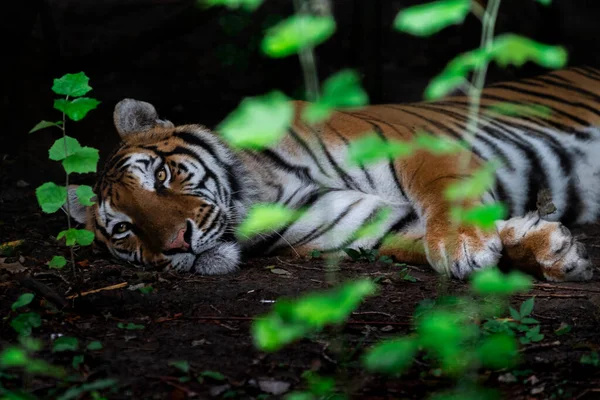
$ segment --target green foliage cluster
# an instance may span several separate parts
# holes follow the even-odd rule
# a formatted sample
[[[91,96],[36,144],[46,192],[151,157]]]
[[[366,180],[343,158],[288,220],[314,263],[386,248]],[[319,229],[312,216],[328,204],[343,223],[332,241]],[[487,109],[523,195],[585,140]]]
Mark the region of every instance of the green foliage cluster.
[[[86,230],[71,228],[70,216],[72,199],[68,199],[69,174],[74,173],[85,173],[96,172],[99,155],[97,149],[81,145],[77,139],[67,136],[65,124],[67,117],[73,121],[78,121],[84,118],[88,112],[96,108],[100,102],[95,99],[83,96],[93,89],[89,85],[89,78],[83,73],[67,74],[60,78],[55,80],[52,89],[55,94],[66,97],[54,100],[54,108],[62,113],[63,117],[61,121],[52,122],[43,120],[30,130],[30,133],[49,127],[59,128],[62,132],[62,138],[57,139],[49,150],[49,160],[60,161],[65,171],[66,177],[64,186],[58,185],[52,182],[46,182],[36,189],[36,195],[39,205],[45,213],[54,213],[63,207],[67,213],[68,229],[60,232],[57,237],[58,241],[64,237],[67,246],[87,246],[93,242],[94,236],[92,232]],[[76,191],[77,199],[84,206],[93,205],[94,190],[88,185],[80,185]],[[54,256],[49,262],[49,267],[58,269],[62,268],[67,264],[67,260],[62,256]],[[71,247],[71,258],[75,269],[74,258]]]
[[[11,306],[12,314],[18,314],[11,320],[10,325],[18,335],[18,344],[9,345],[0,352],[0,395],[1,399],[33,399],[37,398],[25,390],[30,377],[40,377],[57,379],[66,381],[70,378],[66,368],[52,365],[35,355],[44,350],[44,345],[41,340],[31,337],[33,330],[40,327],[42,323],[41,316],[35,312],[18,312],[25,307],[31,307],[36,295],[29,293],[23,293]],[[56,353],[66,352],[72,354],[71,365],[74,371],[78,371],[85,358],[85,353],[101,350],[104,346],[98,341],[92,341],[87,344],[85,351],[81,352],[78,338],[66,336],[60,336],[51,343],[51,352]],[[115,387],[117,381],[113,379],[100,379],[80,385],[73,385],[69,387],[61,394],[57,394],[54,398],[63,400],[74,399],[88,393],[95,399],[99,400],[104,398],[99,394],[101,390]],[[25,386],[20,390],[11,390],[3,385],[22,379],[19,375],[13,374],[17,370],[24,378]],[[4,318],[9,319],[13,315],[9,315]]]
[[[522,303],[518,311],[511,307],[509,308],[511,319],[490,319],[483,324],[484,331],[492,333],[504,333],[516,337],[518,333],[523,334],[518,340],[523,344],[527,344],[543,340],[544,335],[540,333],[540,326],[538,321],[530,316],[533,310],[534,304],[534,298],[532,297]]]
[[[503,274],[496,269],[489,269],[472,276],[471,295],[458,298],[452,305],[439,302],[420,307],[415,316],[415,328],[413,334],[378,343],[364,356],[364,366],[371,371],[396,375],[408,369],[416,356],[423,354],[436,362],[444,373],[460,380],[456,390],[435,397],[469,399],[492,398],[496,395],[483,389],[472,379],[472,372],[482,367],[492,369],[512,367],[518,362],[518,345],[543,340],[538,323],[530,316],[534,300],[525,301],[518,312],[510,307],[511,319],[498,319],[508,296],[514,293],[528,291],[532,279],[517,273]],[[460,55],[450,62],[442,72],[431,81],[424,94],[426,99],[436,99],[460,88],[468,93],[471,101],[470,116],[467,133],[473,132],[478,123],[479,99],[488,64],[494,62],[503,67],[510,65],[520,66],[529,60],[549,68],[562,67],[566,61],[566,51],[561,47],[545,45],[515,34],[505,34],[494,38],[494,26],[500,0],[489,0],[485,9],[472,0],[441,0],[411,7],[400,12],[393,25],[398,31],[420,36],[428,36],[441,31],[449,25],[461,24],[471,12],[482,21],[483,31],[480,47]],[[369,281],[348,282],[325,293],[309,294],[298,299],[278,301],[271,312],[255,321],[252,331],[257,347],[266,351],[274,351],[291,342],[321,332],[327,324],[341,324],[365,296],[372,295],[376,287]],[[219,129],[224,138],[238,148],[260,149],[275,144],[286,132],[293,119],[283,104],[286,99],[280,95],[258,113],[260,122],[240,122],[231,130],[231,121],[248,119],[248,107],[262,107],[261,98],[247,99],[229,115]],[[349,143],[348,164],[362,165],[409,156],[421,150],[440,155],[460,152],[469,158],[469,140],[459,141],[422,132],[409,142],[387,140],[373,132]],[[305,70],[305,82],[308,89],[306,54],[334,33],[336,24],[331,18],[297,14],[279,23],[267,32],[262,45],[263,52],[269,57],[282,57],[299,54]],[[447,188],[446,196],[454,205],[451,217],[456,224],[472,224],[485,229],[493,229],[496,221],[507,216],[507,208],[500,202],[465,208],[464,204],[479,198],[495,184],[495,171],[503,166],[494,161],[485,165],[469,178]],[[322,94],[313,105],[303,108],[302,119],[310,125],[317,126],[328,118],[334,108],[357,107],[367,104],[368,98],[361,88],[355,71],[346,70],[334,75],[324,82]],[[242,237],[280,227],[299,217],[298,210],[286,210],[282,205],[264,205],[251,213],[241,226]],[[500,103],[489,111],[511,115],[530,115],[548,117],[550,110],[528,105]],[[299,399],[323,398],[333,390],[333,383],[328,383],[326,392],[315,390],[309,382],[307,392],[295,393],[288,398]],[[352,259],[373,262],[377,260],[376,251],[345,249]],[[365,229],[365,235],[378,230],[382,217]],[[232,7],[240,7],[240,1],[209,1]],[[269,107],[283,111],[278,113],[266,111]],[[407,269],[400,272],[410,281]],[[548,5],[550,0],[539,0],[541,4]],[[252,11],[260,2],[252,2]],[[310,256],[320,257],[318,250]]]

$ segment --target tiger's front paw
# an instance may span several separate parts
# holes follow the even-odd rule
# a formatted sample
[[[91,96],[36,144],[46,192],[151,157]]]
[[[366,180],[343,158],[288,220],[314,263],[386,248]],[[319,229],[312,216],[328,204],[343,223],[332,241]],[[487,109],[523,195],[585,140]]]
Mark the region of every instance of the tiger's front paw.
[[[460,226],[453,230],[448,227],[427,230],[425,248],[428,261],[437,272],[452,276],[461,279],[468,277],[472,272],[497,265],[502,253],[502,243],[496,230],[486,231],[479,228],[468,226]]]
[[[193,269],[196,273],[206,275],[217,275],[229,273],[235,271],[239,266],[241,259],[241,249],[239,244],[235,242],[221,242],[214,247],[198,255],[194,263]]]
[[[497,224],[505,248],[502,263],[506,266],[521,269],[539,277],[552,281],[582,281],[591,279],[593,274],[592,265],[584,245],[573,237],[570,231],[561,223],[542,220],[538,213],[530,213],[524,216],[512,218],[506,221],[502,221]]]

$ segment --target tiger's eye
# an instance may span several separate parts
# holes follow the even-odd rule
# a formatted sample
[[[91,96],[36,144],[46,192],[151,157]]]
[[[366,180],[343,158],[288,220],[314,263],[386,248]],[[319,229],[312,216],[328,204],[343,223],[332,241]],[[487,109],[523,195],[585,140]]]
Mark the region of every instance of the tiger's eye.
[[[157,172],[156,177],[156,178],[159,182],[163,182],[165,181],[167,177],[167,173],[166,173],[165,169],[161,169],[161,170]]]
[[[120,223],[116,226],[115,231],[117,233],[123,233],[127,231],[128,229],[128,224],[124,222]]]

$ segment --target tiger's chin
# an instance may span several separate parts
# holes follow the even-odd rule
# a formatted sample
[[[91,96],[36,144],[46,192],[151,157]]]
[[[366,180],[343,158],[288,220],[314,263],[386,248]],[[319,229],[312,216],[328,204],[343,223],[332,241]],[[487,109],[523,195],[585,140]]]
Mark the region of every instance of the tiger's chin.
[[[190,271],[198,274],[207,275],[218,275],[230,273],[238,269],[241,262],[241,248],[239,244],[235,242],[220,242],[215,246],[205,251],[198,255],[191,266]]]

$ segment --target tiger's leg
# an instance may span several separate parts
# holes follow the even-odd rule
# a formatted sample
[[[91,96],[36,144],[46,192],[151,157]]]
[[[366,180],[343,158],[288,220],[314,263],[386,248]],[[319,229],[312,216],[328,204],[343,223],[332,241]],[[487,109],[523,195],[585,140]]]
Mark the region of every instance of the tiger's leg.
[[[500,264],[501,268],[514,268],[522,270],[538,277],[553,281],[575,281],[588,280],[593,276],[592,265],[584,245],[573,238],[569,230],[561,223],[542,220],[537,212],[532,212],[522,217],[515,217],[508,220],[496,222],[504,248]]]
[[[497,265],[502,253],[502,244],[497,230],[484,230],[473,225],[453,224],[451,218],[452,203],[446,198],[445,193],[449,186],[471,176],[471,173],[479,167],[479,162],[473,159],[466,169],[461,168],[462,163],[461,154],[436,155],[420,150],[410,157],[396,160],[396,170],[406,195],[414,205],[424,225],[424,249],[428,263],[438,272],[460,278],[466,278],[471,272],[487,267]],[[469,199],[462,203],[462,207],[469,208],[482,204],[482,199]]]
[[[593,274],[592,266],[584,245],[576,240],[565,226],[558,222],[552,222],[541,219],[538,212],[532,212],[522,217],[515,217],[496,223],[503,249],[499,263],[499,267],[504,270],[512,270],[516,269],[530,274],[538,278],[553,281],[577,281],[590,280]],[[392,256],[399,261],[416,264],[426,264],[427,260],[424,252],[425,244],[424,240],[425,232],[417,228],[391,236],[381,247],[378,254]]]

